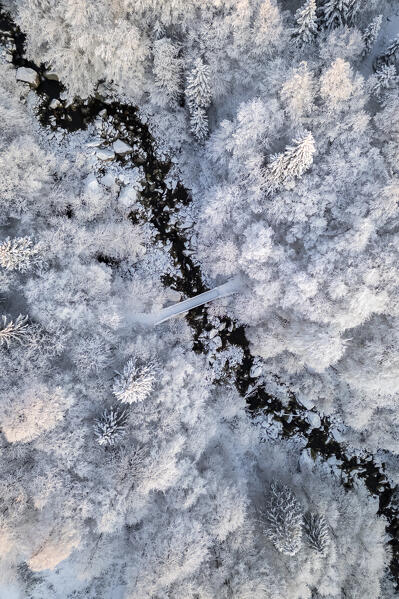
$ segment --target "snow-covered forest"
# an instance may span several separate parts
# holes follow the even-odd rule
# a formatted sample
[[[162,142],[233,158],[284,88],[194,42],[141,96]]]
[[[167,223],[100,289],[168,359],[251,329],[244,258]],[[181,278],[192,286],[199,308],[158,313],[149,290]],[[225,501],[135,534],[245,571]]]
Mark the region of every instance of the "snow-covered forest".
[[[399,0],[3,0],[0,10],[0,599],[392,599],[399,594]]]

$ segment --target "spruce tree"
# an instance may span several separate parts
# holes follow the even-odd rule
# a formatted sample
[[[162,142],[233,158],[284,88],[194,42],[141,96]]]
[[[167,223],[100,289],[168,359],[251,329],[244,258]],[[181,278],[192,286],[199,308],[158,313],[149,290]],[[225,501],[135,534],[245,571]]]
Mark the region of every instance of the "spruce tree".
[[[113,446],[120,439],[123,434],[125,429],[126,415],[126,411],[119,411],[112,407],[110,410],[104,410],[103,414],[95,423],[94,431],[97,438],[97,442],[101,445],[106,446]]]
[[[266,521],[265,532],[278,551],[289,556],[293,556],[300,550],[302,543],[302,524],[303,516],[301,507],[291,490],[287,487],[279,483],[272,483],[270,491],[270,496],[264,513]]]
[[[303,44],[310,43],[314,40],[317,33],[317,23],[316,0],[307,0],[303,7],[298,9],[295,15],[296,25],[293,35],[298,44]]]
[[[365,30],[363,34],[364,48],[363,52],[363,56],[369,54],[379,34],[382,22],[382,15],[380,14],[375,17]]]
[[[187,84],[185,92],[190,110],[191,110],[198,106],[204,108],[210,107],[211,99],[211,94],[209,78],[209,68],[200,57],[195,61],[194,66],[187,79]]]
[[[187,86],[185,92],[190,114],[190,127],[193,134],[200,143],[208,136],[208,121],[206,112],[206,108],[211,104],[211,94],[209,78],[209,68],[199,57],[195,62],[192,70],[187,79]]]
[[[140,402],[146,399],[152,390],[155,383],[157,370],[153,363],[149,363],[145,365],[141,365],[134,359],[130,359],[125,366],[122,373],[116,373],[119,375],[116,379],[113,386],[113,392],[117,399],[123,403],[133,403]]]
[[[320,21],[323,27],[330,29],[352,23],[360,8],[360,4],[362,0],[325,0],[320,9]]]
[[[199,142],[204,141],[208,135],[208,119],[205,109],[199,106],[193,108],[190,119],[190,124],[191,130],[194,135]]]
[[[311,165],[313,161],[313,156],[316,150],[313,136],[311,132],[307,132],[304,136],[299,139],[293,141],[293,145],[287,147],[284,152],[273,157],[266,174],[266,181],[267,191],[271,192],[291,180],[302,175]]]
[[[324,516],[322,515],[309,512],[304,517],[303,524],[303,528],[306,539],[310,547],[323,555],[326,555],[330,542],[330,535],[329,528]]]

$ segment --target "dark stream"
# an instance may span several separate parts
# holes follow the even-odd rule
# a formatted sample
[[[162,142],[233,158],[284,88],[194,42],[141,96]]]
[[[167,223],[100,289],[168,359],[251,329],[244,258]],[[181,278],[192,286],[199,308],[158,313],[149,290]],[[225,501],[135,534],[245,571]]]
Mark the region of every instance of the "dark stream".
[[[40,99],[38,117],[43,125],[72,132],[86,127],[105,109],[107,114],[106,118],[113,117],[113,124],[117,130],[119,125],[124,125],[123,132],[118,132],[118,137],[136,149],[126,158],[116,158],[128,166],[142,166],[146,181],[139,200],[151,213],[150,221],[156,229],[158,239],[171,245],[171,253],[179,274],[162,278],[164,284],[190,297],[207,290],[203,282],[200,267],[184,252],[187,248],[187,239],[183,231],[170,223],[171,216],[178,213],[180,206],[188,204],[191,200],[189,192],[179,183],[173,191],[166,186],[165,179],[172,166],[171,162],[161,161],[156,157],[156,142],[150,133],[147,125],[141,122],[135,107],[117,102],[108,102],[100,96],[86,100],[76,99],[72,105],[50,109],[51,100],[60,98],[64,88],[60,82],[45,78],[45,65],[39,66],[24,58],[24,35],[0,6],[0,43],[10,49],[13,66],[33,68],[40,76],[40,84],[36,91]],[[226,317],[221,321],[227,325],[219,334],[223,349],[231,345],[237,345],[243,350],[244,358],[234,373],[235,384],[241,394],[247,396],[248,411],[255,415],[262,411],[272,414],[274,419],[281,423],[283,437],[290,437],[298,434],[305,438],[312,455],[319,455],[326,459],[334,455],[341,463],[340,467],[345,475],[344,486],[350,487],[356,477],[362,478],[371,494],[379,496],[379,511],[388,521],[387,530],[392,551],[391,571],[399,590],[399,517],[398,508],[392,500],[396,488],[392,488],[383,472],[373,459],[371,454],[363,453],[361,457],[348,455],[344,444],[337,442],[330,433],[330,423],[327,417],[322,417],[320,429],[312,429],[306,419],[306,411],[291,393],[288,406],[267,393],[249,374],[254,361],[244,329]],[[186,317],[193,331],[195,351],[206,352],[200,335],[213,329],[205,305],[191,311]],[[106,255],[99,255],[97,259],[117,269],[119,263]],[[141,218],[139,214],[131,212],[130,217],[133,222],[139,222]]]

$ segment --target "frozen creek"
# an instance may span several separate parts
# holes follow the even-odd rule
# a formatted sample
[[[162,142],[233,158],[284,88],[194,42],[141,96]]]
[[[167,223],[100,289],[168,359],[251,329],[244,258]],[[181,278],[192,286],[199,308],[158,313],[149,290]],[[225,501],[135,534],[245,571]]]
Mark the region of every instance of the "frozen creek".
[[[115,159],[125,166],[141,166],[145,174],[146,183],[140,195],[140,202],[151,212],[151,223],[158,232],[158,240],[169,246],[178,274],[165,276],[163,283],[188,298],[208,291],[202,280],[200,267],[186,251],[187,241],[185,231],[175,224],[175,218],[180,206],[190,204],[190,193],[179,183],[172,191],[165,182],[172,165],[157,158],[155,142],[146,124],[141,122],[136,108],[122,103],[108,102],[99,95],[88,101],[78,101],[65,107],[60,100],[64,87],[55,79],[46,78],[44,66],[38,66],[24,58],[24,36],[6,14],[0,12],[0,41],[8,50],[15,68],[27,68],[37,73],[39,79],[36,91],[40,100],[39,118],[42,124],[57,129],[61,128],[71,132],[84,128],[101,114],[104,119],[112,117],[114,126],[121,131],[119,139],[135,149],[129,154],[116,154]],[[313,410],[308,410],[298,402],[293,394],[289,394],[290,400],[286,405],[278,398],[268,394],[259,380],[244,329],[226,317],[222,320],[218,333],[221,343],[219,350],[224,350],[235,346],[241,348],[243,359],[231,374],[240,393],[246,397],[249,413],[255,417],[266,416],[279,424],[280,433],[283,438],[298,436],[303,439],[312,456],[318,455],[324,459],[333,459],[341,472],[344,485],[350,487],[358,476],[364,480],[370,493],[379,497],[379,512],[388,519],[387,531],[392,549],[391,571],[399,587],[399,506],[395,503],[396,489],[391,486],[384,473],[384,466],[364,451],[357,455],[348,447],[333,436],[330,418],[321,417]],[[214,329],[206,305],[194,308],[185,316],[193,332],[193,351],[208,353],[204,335],[211,334]],[[97,259],[115,268],[119,265],[105,254]],[[134,223],[141,217],[133,212],[129,216]]]

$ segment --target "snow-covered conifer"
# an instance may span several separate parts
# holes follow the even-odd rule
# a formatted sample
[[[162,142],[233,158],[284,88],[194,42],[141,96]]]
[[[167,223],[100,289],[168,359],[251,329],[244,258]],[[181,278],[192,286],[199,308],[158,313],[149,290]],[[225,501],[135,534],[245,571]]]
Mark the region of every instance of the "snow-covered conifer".
[[[104,410],[101,418],[97,419],[94,427],[97,440],[100,445],[109,445],[113,446],[120,439],[124,432],[126,420],[126,410],[120,411],[116,408],[110,408],[110,410]]]
[[[190,127],[192,132],[198,141],[203,142],[208,135],[208,118],[206,112],[203,108],[199,106],[195,106],[191,112],[190,121]]]
[[[153,362],[143,365],[139,365],[135,359],[130,359],[124,367],[123,372],[118,374],[113,386],[113,392],[117,399],[123,403],[134,403],[143,401],[149,396],[155,384],[157,369]]]
[[[43,262],[40,253],[39,245],[34,245],[30,236],[20,237],[11,239],[7,238],[4,242],[0,244],[0,265],[7,270],[17,270],[21,272],[25,272],[31,267],[39,265]]]
[[[326,0],[320,9],[320,19],[322,24],[325,28],[330,29],[351,23],[359,10],[361,0]]]
[[[294,39],[300,44],[310,43],[314,40],[317,32],[316,0],[306,0],[305,4],[300,8],[297,11],[295,15],[296,25],[293,35]]]
[[[28,317],[20,314],[15,321],[4,315],[1,317],[0,328],[0,346],[6,345],[8,348],[11,343],[15,341],[22,345],[28,341],[29,337],[27,320],[28,322]]]
[[[306,170],[310,167],[313,161],[313,156],[316,150],[314,138],[311,132],[306,132],[302,137],[293,141],[293,145],[287,147],[284,152],[273,157],[269,165],[266,177],[267,183],[267,191],[270,192],[276,189],[281,185],[295,178],[303,175]]]
[[[324,516],[320,514],[309,512],[304,517],[303,524],[303,528],[307,541],[311,548],[324,555],[326,555],[330,542],[330,534],[328,525]]]
[[[181,89],[182,61],[178,56],[179,50],[177,45],[172,43],[170,39],[164,37],[155,41],[153,49],[154,58],[153,69],[155,80],[155,84],[160,93],[159,96],[160,103],[167,103],[175,101],[178,97]]]
[[[379,98],[385,92],[397,86],[399,79],[394,65],[382,64],[380,68],[370,77],[369,82],[371,92]]]
[[[209,77],[209,68],[200,57],[194,63],[194,65],[190,73],[187,78],[187,84],[185,92],[190,110],[192,110],[197,107],[207,108],[211,102],[211,93]]]
[[[379,34],[381,28],[382,20],[382,15],[380,14],[374,18],[365,30],[363,34],[364,48],[363,52],[363,56],[369,54]]]
[[[301,507],[295,496],[288,487],[280,483],[272,483],[270,490],[270,495],[264,513],[266,520],[265,532],[278,551],[286,555],[291,556],[295,555],[300,550],[302,543],[302,529],[303,515]]]
[[[394,39],[393,39],[384,53],[376,58],[374,65],[375,69],[378,70],[382,64],[391,65],[395,63],[396,59],[396,55],[399,50],[399,35]]]

